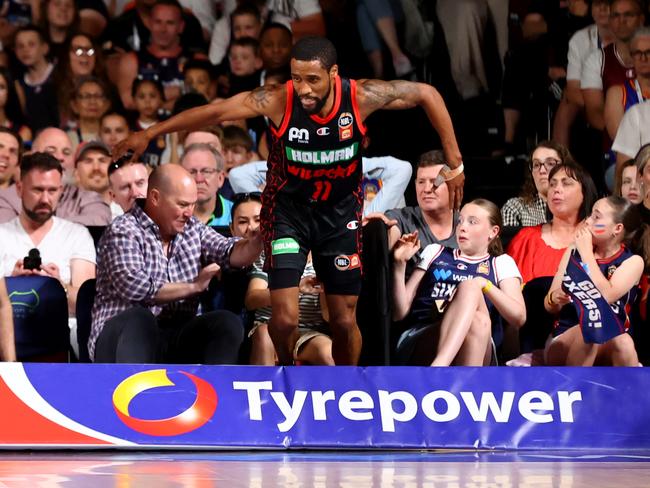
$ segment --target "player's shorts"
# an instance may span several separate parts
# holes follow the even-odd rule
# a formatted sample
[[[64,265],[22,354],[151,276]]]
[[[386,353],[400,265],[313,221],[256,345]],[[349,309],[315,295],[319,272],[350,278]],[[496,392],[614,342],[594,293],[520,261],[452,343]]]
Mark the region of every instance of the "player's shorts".
[[[273,206],[262,208],[261,225],[264,241],[266,259],[264,269],[268,272],[270,289],[297,287],[310,251],[318,279],[322,282],[327,294],[358,295],[361,287],[361,249],[362,245],[361,234],[362,203],[358,195],[352,194],[336,204],[311,203],[302,203],[280,193],[275,197]]]

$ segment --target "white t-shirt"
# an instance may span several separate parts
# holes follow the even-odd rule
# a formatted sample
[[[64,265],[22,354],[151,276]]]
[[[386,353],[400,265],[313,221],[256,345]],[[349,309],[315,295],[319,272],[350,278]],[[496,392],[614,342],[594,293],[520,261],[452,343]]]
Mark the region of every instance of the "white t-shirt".
[[[581,80],[581,75],[583,62],[592,51],[598,50],[599,46],[598,37],[598,29],[596,25],[592,24],[576,32],[570,39],[568,49],[567,80]]]
[[[597,49],[591,52],[590,52],[583,64],[580,79],[581,85],[581,89],[597,89],[602,90],[603,88],[602,80],[603,58],[603,53],[602,49]]]
[[[523,282],[521,274],[513,258],[505,253],[494,258],[494,272],[496,277],[497,285],[502,281],[509,278],[517,278]],[[440,244],[434,243],[425,247],[421,254],[421,258],[417,267],[425,271],[428,270],[431,265],[444,249]],[[453,249],[454,260],[460,262],[461,261],[470,265],[486,261],[492,258],[488,255],[479,257],[470,257],[462,255],[459,249]]]
[[[31,249],[36,248],[40,251],[42,262],[44,264],[54,263],[58,266],[63,283],[69,284],[71,279],[70,260],[75,259],[81,259],[96,264],[96,256],[94,242],[88,230],[84,226],[53,216],[53,226],[37,247],[35,246],[20,222],[19,216],[9,221],[0,225],[0,252],[3,276],[10,276],[17,261],[23,259]]]
[[[322,11],[318,0],[294,0],[292,8],[288,10],[285,6],[288,2],[285,0],[268,0],[267,5],[268,11],[274,13],[270,19],[273,22],[283,23],[291,30],[291,22],[314,14],[321,13]]]
[[[613,151],[626,155],[632,158],[635,157],[640,148],[645,144],[650,142],[650,101],[646,101],[635,105],[625,112],[618,129],[612,148]]]

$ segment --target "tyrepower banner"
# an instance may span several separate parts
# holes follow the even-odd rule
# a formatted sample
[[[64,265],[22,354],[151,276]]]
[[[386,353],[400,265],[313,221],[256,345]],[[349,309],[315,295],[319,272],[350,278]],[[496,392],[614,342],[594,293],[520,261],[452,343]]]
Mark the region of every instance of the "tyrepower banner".
[[[650,447],[650,373],[647,368],[532,368],[293,367],[289,368],[174,365],[0,364],[0,448],[86,447],[263,448],[418,448],[469,448],[540,449],[583,448],[632,449]]]

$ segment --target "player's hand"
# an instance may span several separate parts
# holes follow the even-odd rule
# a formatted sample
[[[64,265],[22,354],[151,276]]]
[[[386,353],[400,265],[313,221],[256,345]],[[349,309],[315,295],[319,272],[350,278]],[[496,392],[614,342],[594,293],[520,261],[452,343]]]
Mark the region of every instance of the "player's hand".
[[[412,233],[402,235],[393,247],[393,257],[395,261],[404,263],[411,259],[417,252],[420,248],[420,241],[418,238],[418,232],[417,230]]]
[[[301,279],[299,285],[299,290],[301,294],[312,294],[317,295],[322,292],[322,285],[316,276],[308,276]]]
[[[366,226],[371,220],[381,220],[387,227],[391,227],[398,224],[397,220],[393,219],[389,219],[384,213],[380,212],[373,212],[364,216],[362,220],[362,226]]]
[[[221,268],[218,264],[212,263],[203,268],[199,273],[198,277],[194,280],[194,284],[196,288],[196,292],[199,293],[207,289],[211,280],[219,274]]]
[[[128,151],[132,151],[131,161],[137,161],[140,155],[144,153],[148,145],[150,140],[145,130],[132,133],[124,140],[116,144],[112,152],[112,159],[115,161],[126,154]]]
[[[449,204],[451,209],[456,210],[460,209],[463,197],[463,193],[465,177],[464,172],[451,179],[446,181],[449,193]]]

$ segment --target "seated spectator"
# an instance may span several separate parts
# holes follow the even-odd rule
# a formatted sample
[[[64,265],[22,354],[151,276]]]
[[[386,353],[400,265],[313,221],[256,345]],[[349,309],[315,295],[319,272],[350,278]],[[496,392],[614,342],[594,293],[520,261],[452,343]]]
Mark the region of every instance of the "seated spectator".
[[[268,12],[267,23],[277,23],[291,29],[295,36],[295,41],[307,36],[316,36],[325,37],[326,33],[324,20],[321,8],[319,2],[312,0],[291,0],[287,1],[283,0],[268,0],[267,4]]]
[[[420,249],[418,232],[402,235],[394,247],[393,296],[395,306],[393,316],[395,320],[407,319],[410,328],[401,336],[397,346],[402,362],[438,366],[460,365],[471,366],[489,365],[492,357],[492,326],[490,311],[494,308],[511,325],[518,328],[526,321],[526,311],[521,290],[521,276],[512,258],[504,253],[499,237],[501,222],[499,210],[492,202],[479,199],[466,204],[461,210],[456,232],[459,249],[446,248],[437,243],[425,247],[418,265],[407,281],[405,277],[406,264]]]
[[[6,128],[18,133],[24,143],[31,144],[32,136],[32,132],[29,127],[25,124],[25,117],[22,110],[14,81],[9,72],[6,68],[0,68],[0,91],[6,91],[6,96],[0,98],[0,127]]]
[[[223,268],[251,265],[261,252],[262,242],[257,231],[248,239],[226,239],[202,224],[192,216],[192,207],[197,198],[196,184],[186,170],[176,165],[166,165],[155,169],[150,178],[146,202],[136,204],[131,211],[118,219],[108,228],[100,244],[98,259],[97,293],[93,308],[93,321],[89,344],[89,356],[96,362],[152,363],[158,362],[219,364],[236,362],[243,337],[243,328],[240,320],[232,313],[223,311],[209,312],[197,317],[198,295],[207,288],[210,280]]]
[[[31,23],[38,23],[40,19],[40,12],[38,8],[34,8],[31,1],[15,0],[6,0],[3,4],[0,10],[0,43],[5,46],[9,46],[14,38],[17,29]]]
[[[194,92],[201,94],[209,101],[215,98],[216,92],[216,81],[213,74],[214,68],[209,61],[201,59],[192,59],[186,63],[183,69],[184,83],[185,93]]]
[[[625,112],[633,106],[650,98],[650,28],[640,27],[634,34],[630,42],[630,53],[636,78],[626,80],[624,84],[611,86],[606,93],[604,112],[605,127],[611,139],[614,140],[619,126]]]
[[[5,362],[16,361],[16,356],[14,336],[14,328],[12,306],[8,294],[5,279],[0,277],[0,361]]]
[[[259,42],[259,53],[263,63],[264,70],[284,68],[289,65],[291,50],[293,43],[293,38],[291,30],[282,24],[274,23],[266,25],[261,32]]]
[[[217,21],[213,30],[209,51],[209,57],[210,61],[213,65],[217,65],[221,64],[226,55],[228,47],[231,41],[244,37],[251,37],[258,40],[263,25],[261,13],[261,9],[265,7],[265,0],[255,0],[250,2],[240,1],[238,6],[229,16],[225,15]]]
[[[554,278],[544,304],[547,311],[557,316],[554,330],[545,350],[545,363],[552,366],[587,366],[600,365],[623,366],[638,366],[638,359],[633,340],[627,332],[630,325],[628,311],[636,296],[637,287],[644,269],[644,260],[625,246],[636,232],[644,232],[636,206],[621,197],[614,196],[598,200],[594,205],[591,215],[577,231],[574,244],[566,250]],[[624,328],[618,335],[601,344],[586,342],[576,308],[583,305],[571,303],[571,298],[562,286],[569,259],[573,256],[583,265],[594,285],[611,307],[613,313]]]
[[[70,102],[71,111],[73,115],[73,119],[68,121],[68,125],[72,127],[67,133],[75,149],[83,142],[94,141],[99,138],[101,117],[110,109],[110,101],[107,95],[107,91],[103,83],[98,78],[90,77],[81,77],[78,82],[72,98]]]
[[[444,164],[444,155],[442,151],[430,151],[421,156],[417,168],[415,182],[415,188],[417,203],[417,207],[406,207],[399,209],[393,209],[386,212],[386,218],[396,220],[396,225],[391,226],[389,230],[389,248],[391,248],[403,234],[410,234],[417,231],[421,242],[424,247],[436,243],[446,247],[456,248],[456,225],[458,217],[449,206],[449,197],[446,183],[437,184],[437,179]]]
[[[225,161],[226,174],[228,175],[231,169],[249,162],[260,159],[254,150],[254,142],[249,133],[240,127],[235,125],[230,125],[223,128],[223,149],[222,151]]]
[[[54,216],[62,191],[62,178],[63,170],[59,161],[53,156],[46,153],[38,152],[24,157],[21,165],[20,178],[16,183],[16,188],[21,204],[21,210],[18,216],[0,225],[1,259],[3,276],[17,276],[37,274],[54,278],[60,281],[67,293],[69,310],[74,315],[77,293],[82,282],[95,277],[95,247],[91,236],[87,229],[80,225]],[[23,259],[34,248],[38,249],[43,263],[38,269],[29,269],[24,266]]]
[[[225,177],[225,169],[223,156],[210,145],[203,143],[194,143],[186,148],[180,162],[181,166],[186,169],[195,181],[197,189],[197,199],[193,214],[196,219],[209,226],[226,226],[230,224],[231,218],[231,210],[233,202],[220,195],[219,191],[223,185]]]
[[[228,97],[246,91],[250,91],[260,86],[260,70],[262,67],[262,60],[259,55],[259,44],[257,40],[252,38],[241,38],[233,41],[229,48],[228,57],[230,68],[227,90],[219,93],[221,97]]]
[[[312,365],[323,365],[334,366],[332,355],[332,343],[326,321],[327,317],[326,305],[322,286],[318,279],[312,262],[310,253],[299,284],[299,324],[296,332],[297,338],[293,352],[293,360],[297,363],[304,363]],[[253,327],[247,336],[251,339],[251,348],[250,363],[254,365],[274,366],[277,360],[275,349],[268,330],[268,324],[272,313],[270,291],[268,285],[268,274],[263,270],[264,260],[264,252],[255,263],[250,274],[251,278],[246,295],[245,302],[247,309],[255,312]]]
[[[590,213],[597,196],[595,186],[589,174],[580,166],[575,163],[567,161],[554,167],[549,174],[549,186],[547,202],[552,218],[550,222],[541,225],[526,227],[517,233],[508,247],[508,254],[513,257],[521,273],[524,283],[538,277],[548,277],[553,276],[567,247],[572,244],[579,225]]]
[[[51,126],[59,127],[59,116],[57,108],[57,94],[52,75],[54,66],[47,58],[49,46],[41,30],[34,26],[29,25],[18,29],[15,38],[15,53],[18,60],[26,70],[24,76],[18,79],[17,88],[23,111],[26,117],[26,123],[34,134],[43,128]]]
[[[130,210],[137,199],[146,198],[149,174],[146,166],[140,162],[122,164],[118,162],[113,162],[108,166],[109,194],[112,200],[111,207],[113,218]]]
[[[635,159],[631,159],[624,163],[622,171],[617,175],[617,179],[615,187],[614,195],[622,197],[634,204],[638,204],[642,202],[644,197],[641,191],[642,187],[643,187],[642,182]]]
[[[79,14],[74,0],[42,0],[40,3],[41,10],[39,26],[45,34],[50,48],[50,59],[57,65],[67,54],[65,50],[70,34],[78,31],[79,19]]]
[[[75,178],[77,186],[81,189],[97,193],[108,205],[112,202],[109,194],[108,171],[108,167],[111,161],[111,154],[109,148],[100,141],[90,141],[80,145],[76,153],[75,162]]]
[[[101,51],[91,38],[82,34],[77,34],[70,38],[65,54],[56,65],[53,77],[57,89],[58,107],[61,127],[74,129],[76,116],[72,108],[71,104],[81,79],[86,79],[90,77],[100,80],[106,96],[112,106],[118,102],[114,86],[107,81],[104,68],[104,59]]]
[[[137,114],[137,118],[131,128],[132,130],[137,131],[144,130],[150,127],[160,120],[160,110],[162,109],[164,101],[164,92],[161,83],[156,79],[152,79],[138,78],[133,82],[132,89],[134,104]],[[163,135],[151,141],[146,150],[140,157],[143,162],[153,168],[161,164],[166,164],[171,160],[169,155],[171,143],[169,135]]]
[[[117,112],[109,112],[103,115],[100,121],[99,139],[111,149],[119,142],[127,138],[130,132],[128,122],[125,116]]]
[[[56,128],[46,128],[35,138],[32,148],[34,152],[45,152],[54,156],[62,166],[64,171],[63,189],[56,210],[56,216],[62,219],[88,226],[101,226],[108,225],[111,220],[111,213],[109,207],[98,194],[81,189],[71,183],[74,177],[74,157],[70,141],[65,132]],[[21,214],[21,202],[14,185],[4,189],[0,189],[0,222],[6,222]]]
[[[644,144],[636,155],[635,160],[642,190],[642,203],[639,207],[643,222],[650,226],[650,165],[646,164],[650,161],[650,144]]]
[[[635,105],[625,112],[621,121],[612,146],[612,150],[616,153],[616,168],[619,172],[622,164],[626,161],[634,157],[644,144],[650,143],[650,133],[647,129],[650,125],[650,101],[646,101]]]
[[[543,141],[537,145],[531,154],[528,170],[525,175],[525,180],[519,197],[509,199],[504,205],[501,210],[504,226],[534,226],[545,223],[547,219],[547,210],[548,176],[552,168],[567,161],[574,161],[567,148],[560,144],[550,141]]]
[[[14,184],[19,174],[19,167],[22,150],[22,142],[17,134],[6,128],[0,126],[0,188],[4,189],[9,187]]]

